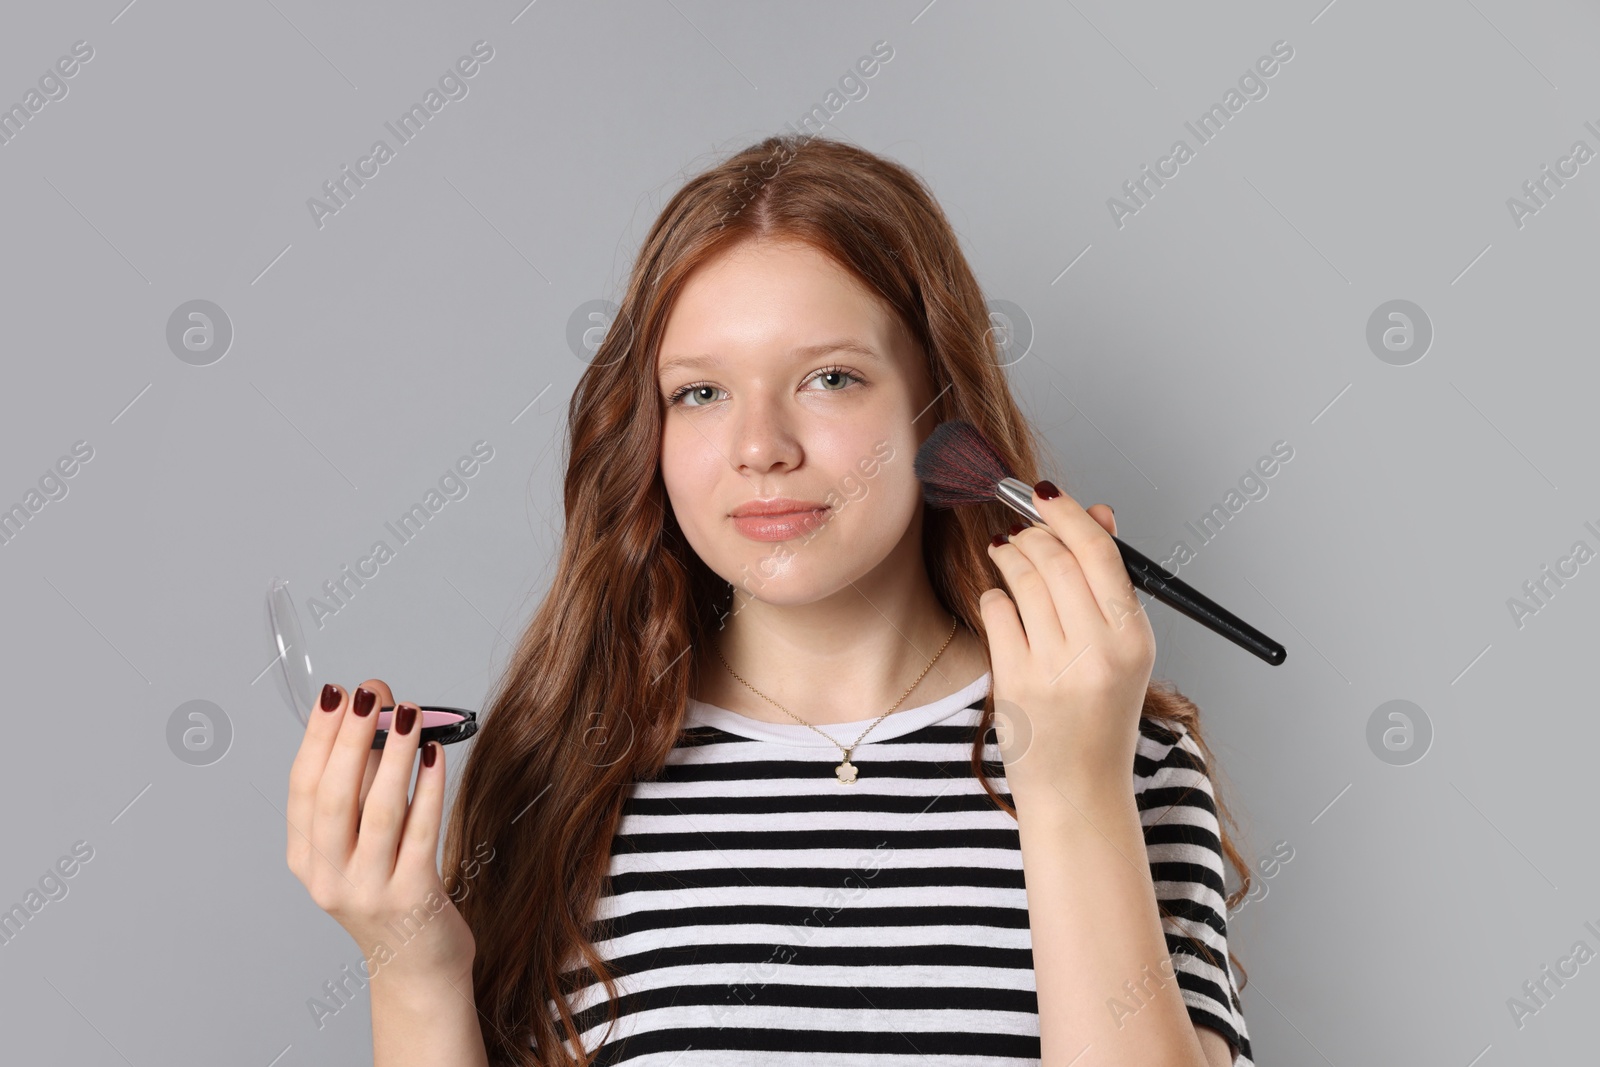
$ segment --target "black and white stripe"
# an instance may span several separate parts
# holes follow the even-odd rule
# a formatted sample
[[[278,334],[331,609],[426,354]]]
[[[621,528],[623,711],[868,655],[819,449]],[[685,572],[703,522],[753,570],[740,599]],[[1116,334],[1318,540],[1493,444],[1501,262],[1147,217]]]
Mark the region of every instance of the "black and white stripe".
[[[969,748],[991,677],[987,673],[955,695],[886,717],[851,754],[861,778],[847,787],[834,776],[840,750],[801,724],[769,724],[691,700],[683,736],[658,779],[636,783],[612,846],[610,892],[601,900],[598,949],[619,979],[619,1018],[595,1063],[636,1067],[817,1067],[866,1067],[889,1062],[964,1067],[1038,1064],[1040,1053],[1031,942],[1017,823],[990,800],[970,771]],[[1234,1067],[1252,1067],[1249,1041],[1227,957],[1222,860],[1211,788],[1198,747],[1180,726],[1142,719],[1134,775],[1155,889],[1177,918],[1164,922],[1183,997],[1193,1020],[1220,1031],[1240,1053]],[[603,985],[593,982],[569,998],[591,1051],[607,1029]],[[984,753],[996,790],[1009,799],[992,729]],[[872,720],[821,727],[847,744]],[[1184,935],[1193,933],[1215,952],[1220,968],[1198,957]]]

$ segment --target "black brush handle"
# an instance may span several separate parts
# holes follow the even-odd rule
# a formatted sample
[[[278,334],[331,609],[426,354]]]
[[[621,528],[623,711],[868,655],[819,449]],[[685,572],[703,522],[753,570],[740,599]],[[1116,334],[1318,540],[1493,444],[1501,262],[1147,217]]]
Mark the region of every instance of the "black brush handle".
[[[1271,665],[1279,665],[1285,661],[1286,653],[1284,646],[1196,590],[1135,549],[1113,536],[1131,581],[1138,588],[1245,649]],[[1047,530],[1049,526],[1032,503],[1032,488],[1015,478],[1007,478],[998,485],[997,498]]]
[[[1133,584],[1174,609],[1218,633],[1272,665],[1282,664],[1287,656],[1284,646],[1166,571],[1140,552],[1113,536]]]

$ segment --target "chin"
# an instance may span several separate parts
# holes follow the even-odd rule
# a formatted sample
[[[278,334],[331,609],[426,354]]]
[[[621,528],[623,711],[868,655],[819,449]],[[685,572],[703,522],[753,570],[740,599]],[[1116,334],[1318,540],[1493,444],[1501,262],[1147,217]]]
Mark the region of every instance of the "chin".
[[[766,604],[779,607],[801,607],[841,594],[859,598],[858,586],[872,574],[874,566],[860,561],[840,560],[834,552],[831,558],[806,559],[806,553],[795,553],[770,560],[766,556],[735,563],[726,573],[731,573],[736,591],[742,596],[755,598]],[[893,546],[883,546],[886,553]],[[820,566],[807,566],[809,562]]]

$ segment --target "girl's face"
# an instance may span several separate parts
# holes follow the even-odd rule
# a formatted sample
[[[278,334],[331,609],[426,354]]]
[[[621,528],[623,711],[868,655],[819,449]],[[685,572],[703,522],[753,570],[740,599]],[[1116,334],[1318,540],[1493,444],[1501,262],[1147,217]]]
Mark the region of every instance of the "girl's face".
[[[889,308],[828,257],[806,244],[787,239],[747,242],[695,270],[680,293],[667,322],[657,361],[659,391],[665,405],[660,467],[670,503],[690,546],[711,569],[749,595],[771,604],[804,605],[851,587],[870,597],[876,570],[900,546],[919,547],[921,487],[911,468],[916,449],[931,430],[930,393],[921,350]],[[740,521],[733,514],[743,505],[782,497],[822,511]]]

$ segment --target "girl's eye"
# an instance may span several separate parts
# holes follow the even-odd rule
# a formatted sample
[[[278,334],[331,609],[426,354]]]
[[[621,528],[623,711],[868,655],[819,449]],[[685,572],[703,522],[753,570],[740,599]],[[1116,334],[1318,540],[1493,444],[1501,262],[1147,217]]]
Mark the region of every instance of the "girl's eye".
[[[850,379],[859,382],[864,381],[859,376],[841,367],[835,367],[822,370],[811,381],[818,381],[830,378]],[[846,391],[842,385],[840,389],[826,389],[823,391]]]
[[[712,401],[697,395],[704,391],[719,392],[718,387],[707,384],[690,384],[682,387],[673,392],[667,401],[669,407],[675,405],[688,396],[694,395],[697,401],[705,399],[705,403],[694,403],[686,406],[704,406]],[[841,367],[830,367],[818,372],[810,381],[817,381],[829,379],[848,379],[857,382],[865,381],[860,376]],[[847,391],[847,386],[825,389],[822,391]]]
[[[668,406],[674,405],[687,395],[696,394],[703,390],[710,390],[715,391],[716,387],[708,385],[689,385],[678,389],[668,399]],[[703,406],[697,403],[687,406]]]

